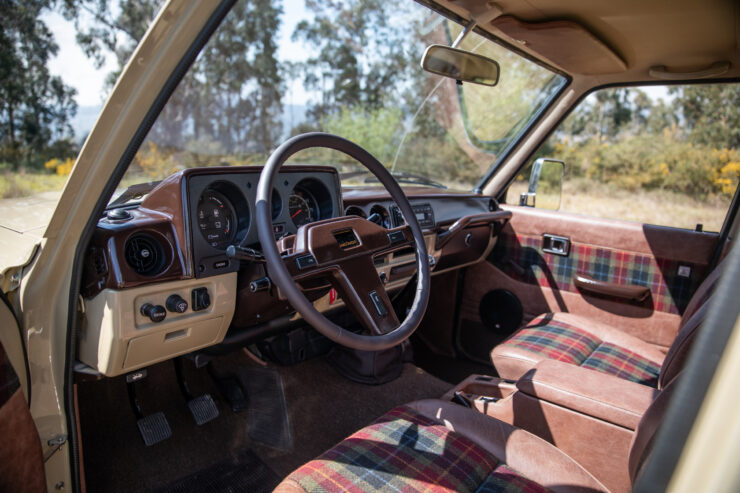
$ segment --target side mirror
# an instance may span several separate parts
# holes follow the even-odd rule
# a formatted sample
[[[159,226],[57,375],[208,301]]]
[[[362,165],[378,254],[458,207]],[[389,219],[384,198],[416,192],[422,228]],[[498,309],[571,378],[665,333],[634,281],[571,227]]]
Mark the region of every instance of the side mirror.
[[[529,180],[528,191],[520,195],[519,205],[554,210],[558,210],[560,207],[562,194],[562,187],[564,171],[564,161],[548,158],[538,158],[533,164]]]
[[[429,72],[458,80],[489,86],[495,86],[498,81],[500,69],[497,62],[487,57],[447,46],[434,44],[426,48],[421,61],[422,68]]]

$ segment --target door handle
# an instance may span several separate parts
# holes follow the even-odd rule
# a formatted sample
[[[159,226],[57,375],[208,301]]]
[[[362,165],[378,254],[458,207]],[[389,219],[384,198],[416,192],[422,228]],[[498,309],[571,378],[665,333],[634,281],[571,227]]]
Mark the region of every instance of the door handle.
[[[562,256],[568,256],[570,248],[570,239],[567,237],[550,234],[545,233],[543,236],[542,248],[543,252],[549,253]]]
[[[634,284],[624,285],[620,285],[615,283],[597,280],[590,276],[585,274],[577,274],[574,278],[574,283],[579,289],[599,294],[611,296],[641,302],[649,297],[650,291],[648,287]]]

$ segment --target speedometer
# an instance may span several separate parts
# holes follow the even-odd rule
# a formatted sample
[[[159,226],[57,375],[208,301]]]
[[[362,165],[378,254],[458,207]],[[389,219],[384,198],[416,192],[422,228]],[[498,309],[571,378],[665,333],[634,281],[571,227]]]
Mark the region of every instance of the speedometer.
[[[312,194],[301,188],[296,187],[291,194],[289,198],[289,211],[291,219],[296,226],[296,228],[319,219],[319,206]]]
[[[203,236],[210,245],[215,248],[224,249],[232,243],[236,234],[235,221],[236,216],[231,202],[221,193],[214,190],[206,190],[200,197],[197,208],[197,218],[200,231]]]

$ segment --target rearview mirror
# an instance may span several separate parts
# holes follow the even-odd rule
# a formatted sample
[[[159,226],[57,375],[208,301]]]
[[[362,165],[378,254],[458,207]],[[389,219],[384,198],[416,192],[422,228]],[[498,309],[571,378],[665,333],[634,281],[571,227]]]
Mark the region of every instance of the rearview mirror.
[[[430,45],[424,52],[421,63],[422,68],[429,72],[458,80],[489,86],[493,86],[497,84],[499,76],[499,63],[487,57],[462,50],[442,45]]]
[[[520,204],[518,205],[554,210],[559,210],[561,201],[564,166],[564,161],[548,158],[539,158],[533,163],[529,181],[528,192],[520,194]]]

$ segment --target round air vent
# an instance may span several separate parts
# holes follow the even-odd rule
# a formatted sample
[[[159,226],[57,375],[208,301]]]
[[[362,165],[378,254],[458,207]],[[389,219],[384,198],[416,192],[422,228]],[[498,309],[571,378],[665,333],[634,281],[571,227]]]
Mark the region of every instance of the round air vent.
[[[361,208],[357,206],[348,206],[345,210],[345,215],[349,216],[352,215],[361,217],[366,219],[366,215],[362,208]]]
[[[126,242],[125,247],[125,257],[127,262],[132,269],[139,274],[145,276],[152,276],[160,273],[165,263],[165,253],[161,243],[151,235],[142,233],[133,234]]]

